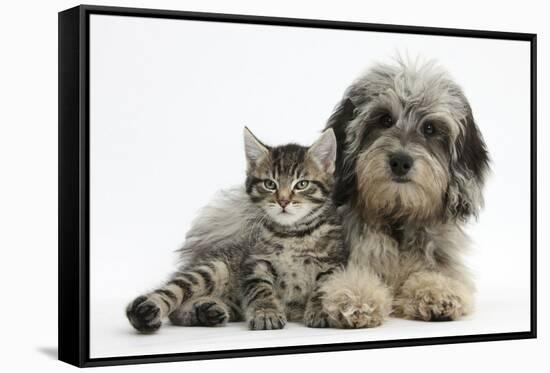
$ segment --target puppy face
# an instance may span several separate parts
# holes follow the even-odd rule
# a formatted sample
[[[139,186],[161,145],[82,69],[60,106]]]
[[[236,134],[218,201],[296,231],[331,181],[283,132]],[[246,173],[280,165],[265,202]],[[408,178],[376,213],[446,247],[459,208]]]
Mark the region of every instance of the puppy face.
[[[480,189],[488,160],[484,144],[473,120],[468,102],[460,89],[444,71],[431,64],[420,66],[411,66],[400,64],[396,66],[379,65],[349,88],[348,95],[355,108],[352,118],[334,120],[330,123],[339,138],[345,145],[337,163],[340,173],[340,190],[348,188],[362,207],[364,215],[370,220],[425,222],[450,216],[473,214],[481,203]]]

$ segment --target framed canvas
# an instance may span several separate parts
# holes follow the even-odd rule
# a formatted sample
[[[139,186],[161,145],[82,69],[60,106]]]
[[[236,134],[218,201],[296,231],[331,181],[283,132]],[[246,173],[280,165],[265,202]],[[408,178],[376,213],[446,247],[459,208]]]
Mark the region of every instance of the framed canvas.
[[[85,5],[59,12],[59,360],[81,367],[109,365],[534,338],[536,334],[536,37],[532,34],[111,7]]]

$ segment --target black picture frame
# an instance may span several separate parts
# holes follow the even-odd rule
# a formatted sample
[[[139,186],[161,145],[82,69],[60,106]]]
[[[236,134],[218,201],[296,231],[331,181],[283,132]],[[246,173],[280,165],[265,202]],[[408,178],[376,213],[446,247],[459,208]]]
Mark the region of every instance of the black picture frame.
[[[59,13],[59,211],[59,335],[59,360],[81,367],[241,357],[381,348],[536,338],[537,323],[536,270],[537,191],[536,156],[536,113],[537,91],[536,85],[537,34],[392,25],[334,21],[189,12],[180,11],[81,5]],[[326,29],[358,30],[367,31],[526,41],[530,43],[531,116],[530,120],[531,142],[531,232],[530,253],[531,257],[530,330],[521,332],[380,341],[218,351],[104,358],[89,358],[89,192],[89,18],[93,14],[238,23]]]

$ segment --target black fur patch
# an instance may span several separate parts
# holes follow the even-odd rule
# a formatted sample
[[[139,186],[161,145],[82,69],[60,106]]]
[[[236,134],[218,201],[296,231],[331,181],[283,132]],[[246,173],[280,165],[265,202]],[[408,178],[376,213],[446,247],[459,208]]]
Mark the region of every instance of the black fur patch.
[[[326,128],[332,128],[334,132],[337,142],[337,151],[335,177],[336,175],[336,188],[334,194],[334,200],[337,205],[341,205],[347,202],[355,190],[356,188],[356,179],[354,173],[347,173],[353,176],[344,179],[343,165],[344,167],[343,154],[345,146],[346,134],[345,130],[349,122],[354,119],[356,107],[349,98],[344,98],[329,119]]]

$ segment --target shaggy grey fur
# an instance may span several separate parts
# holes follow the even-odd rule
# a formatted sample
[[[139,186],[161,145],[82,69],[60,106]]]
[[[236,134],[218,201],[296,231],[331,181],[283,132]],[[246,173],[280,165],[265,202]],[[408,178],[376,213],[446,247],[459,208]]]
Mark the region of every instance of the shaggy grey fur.
[[[324,305],[335,312],[352,313],[366,325],[379,325],[389,312],[401,317],[424,320],[454,320],[472,311],[474,284],[467,269],[463,266],[461,255],[469,244],[462,226],[483,207],[482,190],[489,163],[488,154],[480,132],[474,121],[471,108],[463,92],[446,71],[433,62],[423,64],[399,61],[394,64],[377,64],[350,86],[327,126],[335,130],[339,146],[337,163],[338,189],[337,196],[351,252],[348,268],[327,291],[333,295]]]
[[[488,153],[466,97],[459,86],[443,69],[432,62],[424,64],[397,61],[397,64],[377,64],[350,86],[328,123],[336,135],[338,152],[336,160],[336,192],[334,196],[343,220],[346,241],[351,251],[346,270],[334,272],[320,284],[315,300],[325,319],[335,321],[330,325],[340,327],[372,327],[380,325],[388,315],[423,320],[454,320],[472,311],[474,284],[461,256],[469,244],[462,227],[470,219],[476,216],[483,205],[482,190],[489,163]],[[196,258],[208,258],[208,264],[199,264],[200,277],[188,274],[180,284],[170,283],[159,291],[137,298],[128,308],[130,321],[141,331],[157,330],[162,316],[171,313],[177,304],[183,304],[176,315],[193,313],[200,316],[189,320],[178,316],[175,322],[216,325],[228,319],[241,319],[239,306],[233,311],[227,309],[238,302],[238,292],[232,292],[222,304],[207,297],[188,302],[179,293],[170,295],[170,291],[195,287],[224,288],[228,273],[233,270],[209,258],[210,253],[238,253],[243,247],[238,244],[261,219],[258,210],[243,188],[222,193],[219,199],[205,207],[189,233],[184,250],[185,263],[195,263]],[[266,321],[257,320],[249,313],[250,327]],[[270,312],[270,325],[282,315]],[[216,274],[208,279],[206,272]]]

